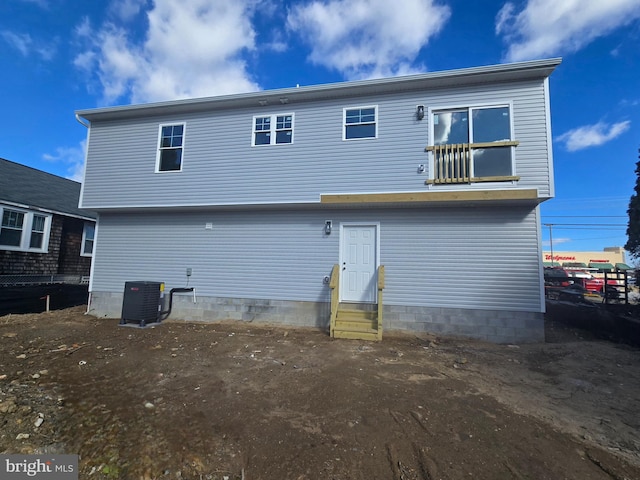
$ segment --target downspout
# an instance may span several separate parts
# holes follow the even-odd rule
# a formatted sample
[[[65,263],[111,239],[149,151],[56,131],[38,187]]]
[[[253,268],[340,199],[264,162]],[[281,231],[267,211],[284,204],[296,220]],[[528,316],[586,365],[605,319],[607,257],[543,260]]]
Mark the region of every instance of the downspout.
[[[92,292],[89,290],[88,294],[87,307],[85,314],[86,315],[90,312],[91,308]],[[88,129],[90,128],[90,124],[88,123],[83,122],[81,118],[78,113],[75,113],[75,117],[78,123],[79,123]],[[92,257],[92,268],[94,263]]]

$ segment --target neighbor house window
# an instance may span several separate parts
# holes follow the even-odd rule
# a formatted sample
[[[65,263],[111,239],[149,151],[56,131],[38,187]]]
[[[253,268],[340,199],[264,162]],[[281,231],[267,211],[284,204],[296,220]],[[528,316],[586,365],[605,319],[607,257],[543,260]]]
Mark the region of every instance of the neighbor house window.
[[[349,108],[344,108],[344,121],[343,140],[353,139],[372,138],[377,138],[377,107],[373,106],[367,106],[369,107]]]
[[[41,215],[34,214],[32,223],[31,232],[30,243],[29,248],[40,249],[42,248],[45,231],[45,227],[46,217]]]
[[[22,239],[22,234],[25,214],[22,212],[6,209],[3,210],[2,222],[0,232],[0,245],[9,246],[20,247]]]
[[[185,123],[180,124],[160,125],[159,143],[156,172],[182,171],[182,164],[184,143]]]
[[[289,144],[293,143],[293,130],[294,114],[276,114],[278,115],[260,116],[253,117],[253,131],[252,146],[282,144]]]
[[[433,133],[433,147],[428,147],[434,154],[434,183],[459,183],[477,181],[489,181],[512,180],[514,148],[518,144],[512,137],[510,106],[491,106],[489,107],[475,107],[434,111],[432,115]]]
[[[0,250],[30,251],[43,253],[47,251],[48,245],[49,232],[51,224],[51,216],[33,212],[26,210],[19,210],[0,206],[1,221],[0,226]]]
[[[82,240],[82,247],[81,256],[92,256],[93,252],[95,235],[95,223],[91,222],[85,222],[84,224]]]

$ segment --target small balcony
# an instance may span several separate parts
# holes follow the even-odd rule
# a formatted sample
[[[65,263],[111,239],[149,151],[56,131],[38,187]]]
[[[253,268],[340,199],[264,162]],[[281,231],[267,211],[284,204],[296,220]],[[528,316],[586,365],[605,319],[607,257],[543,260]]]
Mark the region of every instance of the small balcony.
[[[425,147],[425,151],[433,152],[433,177],[425,181],[426,184],[438,185],[445,184],[466,184],[480,182],[495,182],[516,181],[521,178],[512,174],[511,148],[518,145],[519,141],[502,141],[500,142],[448,144],[438,145]],[[482,154],[482,164],[479,163]]]

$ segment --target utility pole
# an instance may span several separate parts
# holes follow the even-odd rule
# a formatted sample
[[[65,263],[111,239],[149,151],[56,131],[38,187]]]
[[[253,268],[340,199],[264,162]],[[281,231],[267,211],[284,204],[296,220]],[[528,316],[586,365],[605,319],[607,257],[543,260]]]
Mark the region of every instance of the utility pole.
[[[554,262],[553,242],[552,231],[553,224],[546,224],[544,225],[549,227],[550,244],[551,260],[551,266],[554,266],[553,262]]]

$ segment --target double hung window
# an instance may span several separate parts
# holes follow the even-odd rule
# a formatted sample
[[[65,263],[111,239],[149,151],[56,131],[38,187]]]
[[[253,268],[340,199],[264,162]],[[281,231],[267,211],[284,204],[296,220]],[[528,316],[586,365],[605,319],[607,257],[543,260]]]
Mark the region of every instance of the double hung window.
[[[177,123],[179,124],[160,125],[159,141],[156,170],[158,172],[182,171],[182,167],[185,127],[185,123]]]
[[[262,145],[289,144],[293,143],[293,132],[294,114],[276,114],[278,115],[260,116],[254,116],[252,144],[254,146]]]
[[[0,245],[15,247],[20,247],[22,242],[22,236],[25,213],[5,208],[3,211],[2,222],[0,228]]]
[[[344,118],[343,140],[370,138],[377,138],[377,107],[373,106],[366,107],[350,108],[345,108],[343,112]]]
[[[46,252],[48,248],[49,231],[51,224],[51,216],[37,213],[26,210],[19,210],[7,207],[0,206],[1,221],[0,222],[0,249],[6,250]]]
[[[82,245],[81,256],[92,256],[93,252],[95,236],[95,223],[91,222],[85,222],[84,224],[82,240]]]
[[[42,249],[45,232],[46,217],[42,215],[34,214],[33,216],[31,230],[30,242],[29,249]]]
[[[466,183],[476,181],[489,181],[512,180],[514,148],[518,143],[512,139],[511,116],[510,106],[492,106],[488,107],[474,107],[433,111],[432,119],[433,127],[433,147],[427,148],[434,152],[434,183]]]

